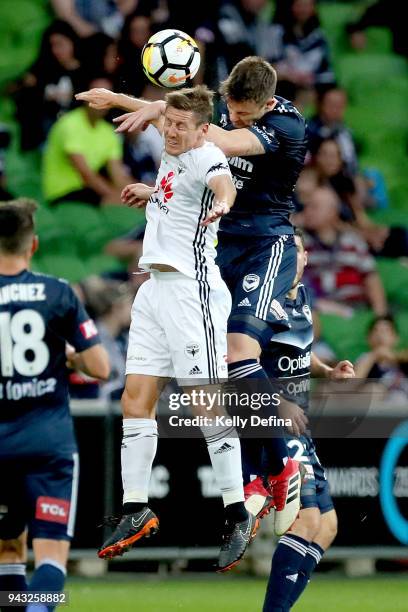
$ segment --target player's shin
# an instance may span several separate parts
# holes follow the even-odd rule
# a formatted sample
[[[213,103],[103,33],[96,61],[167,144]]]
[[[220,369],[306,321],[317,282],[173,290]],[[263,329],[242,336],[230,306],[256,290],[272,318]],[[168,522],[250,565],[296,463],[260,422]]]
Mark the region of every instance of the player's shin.
[[[59,593],[63,591],[66,575],[66,570],[65,566],[53,559],[49,558],[43,558],[37,565],[28,587],[29,592],[42,592],[49,591]],[[51,611],[57,606],[48,604],[42,608],[37,605],[39,604],[31,604],[25,609],[29,612],[34,612]]]
[[[307,586],[310,580],[310,578],[317,565],[320,561],[325,551],[317,543],[313,542],[308,547],[306,554],[300,567],[299,568],[297,579],[291,590],[288,601],[288,609],[290,609],[299,598]]]
[[[123,433],[121,453],[123,492],[123,514],[128,514],[139,511],[147,504],[148,498],[148,489],[151,473],[152,464],[156,453],[157,445],[157,424],[154,419],[140,418],[123,419]]]
[[[26,573],[26,567],[25,563],[0,563],[0,592],[23,592],[27,590]],[[17,612],[25,610],[25,607],[16,607],[12,608]]]
[[[292,534],[288,534],[280,538],[272,559],[272,566],[265,597],[263,611],[266,612],[286,612],[289,608],[289,599],[298,579],[299,572],[304,562],[306,554],[308,550],[309,542],[303,538]]]
[[[202,426],[201,429],[205,439],[212,466],[216,477],[217,482],[222,494],[224,506],[226,510],[226,516],[234,521],[245,520],[247,514],[244,505],[244,495],[242,474],[240,441],[236,431],[233,427],[224,427],[223,426]]]

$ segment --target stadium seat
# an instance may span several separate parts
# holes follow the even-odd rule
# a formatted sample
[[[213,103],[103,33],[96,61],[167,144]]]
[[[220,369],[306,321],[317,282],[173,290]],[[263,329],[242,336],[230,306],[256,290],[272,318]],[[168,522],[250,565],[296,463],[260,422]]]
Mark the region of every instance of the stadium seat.
[[[122,206],[104,206],[101,211],[104,218],[104,222],[108,231],[110,232],[110,237],[114,238],[127,233],[128,232],[138,226],[143,226],[145,223],[145,209],[129,208]]]
[[[71,282],[77,282],[86,277],[88,273],[81,260],[73,255],[54,254],[41,257],[40,263],[42,271],[58,277],[63,278]]]
[[[338,359],[346,359],[355,360],[359,355],[367,350],[366,337],[366,331],[368,326],[374,315],[371,310],[365,309],[356,310],[351,318],[344,318],[336,315],[322,314],[320,316],[322,327],[322,337],[330,346],[334,351]]]
[[[69,228],[73,234],[79,254],[86,256],[95,254],[101,251],[109,236],[104,220],[99,209],[88,204],[75,202],[65,202],[58,205],[55,210],[55,215],[60,225]]]
[[[377,258],[377,268],[383,284],[387,297],[388,301],[392,308],[408,309],[408,265],[398,260],[385,258]]]
[[[88,274],[94,274],[99,275],[108,272],[116,271],[125,269],[124,264],[114,257],[109,255],[99,254],[101,255],[96,255],[85,260],[84,264],[86,268]]]

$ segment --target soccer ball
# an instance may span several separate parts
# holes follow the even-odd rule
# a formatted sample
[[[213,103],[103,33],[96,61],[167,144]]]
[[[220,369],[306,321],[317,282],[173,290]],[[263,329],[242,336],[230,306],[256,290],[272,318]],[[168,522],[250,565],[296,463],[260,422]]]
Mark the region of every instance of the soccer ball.
[[[187,34],[181,31],[173,29],[167,29],[158,32],[151,37],[142,50],[142,63],[144,72],[150,81],[159,86],[170,88],[180,87],[190,84],[191,80],[196,74],[199,68],[200,62],[200,54],[196,42]]]

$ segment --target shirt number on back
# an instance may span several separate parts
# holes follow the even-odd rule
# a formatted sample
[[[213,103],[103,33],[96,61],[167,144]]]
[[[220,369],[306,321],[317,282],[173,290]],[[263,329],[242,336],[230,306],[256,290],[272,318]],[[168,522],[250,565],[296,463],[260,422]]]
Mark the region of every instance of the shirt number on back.
[[[41,374],[49,364],[49,349],[43,340],[45,333],[45,325],[42,317],[36,310],[24,309],[13,315],[7,312],[0,313],[0,363],[2,377],[13,377],[14,371],[24,376],[35,376]]]

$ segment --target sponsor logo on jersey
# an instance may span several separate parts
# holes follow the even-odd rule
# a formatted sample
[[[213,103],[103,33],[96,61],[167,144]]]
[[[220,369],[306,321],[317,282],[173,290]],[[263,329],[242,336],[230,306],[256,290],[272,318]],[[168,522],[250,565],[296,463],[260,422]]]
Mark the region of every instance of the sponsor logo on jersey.
[[[238,303],[238,307],[250,307],[251,305],[251,303],[248,298],[244,298],[241,302]]]
[[[194,359],[200,355],[201,349],[200,345],[195,342],[191,342],[186,345],[184,352],[185,351],[186,356],[190,358],[190,359]]]
[[[255,124],[253,124],[252,127],[253,130],[260,134],[265,141],[269,144],[272,142],[267,132],[262,128],[261,128]]]
[[[283,308],[279,302],[275,299],[274,299],[271,304],[270,308],[270,312],[274,315],[277,320],[288,320],[288,315]]]
[[[98,331],[94,322],[92,319],[89,319],[82,323],[81,323],[79,327],[82,334],[85,339],[88,340],[94,337],[98,334]]]
[[[289,372],[292,374],[298,370],[303,369],[309,369],[311,362],[311,353],[309,350],[306,354],[300,355],[296,358],[292,358],[286,355],[280,356],[278,363],[278,367],[281,372]]]
[[[260,282],[260,278],[258,275],[254,274],[249,274],[244,277],[242,285],[245,292],[250,292],[254,290],[259,286]]]
[[[37,498],[35,519],[66,524],[68,523],[70,504],[71,503],[64,499],[41,496]]]
[[[248,160],[244,158],[237,156],[233,156],[235,157],[227,157],[229,165],[234,167],[245,171],[249,173],[252,173],[254,166],[254,164]]]

